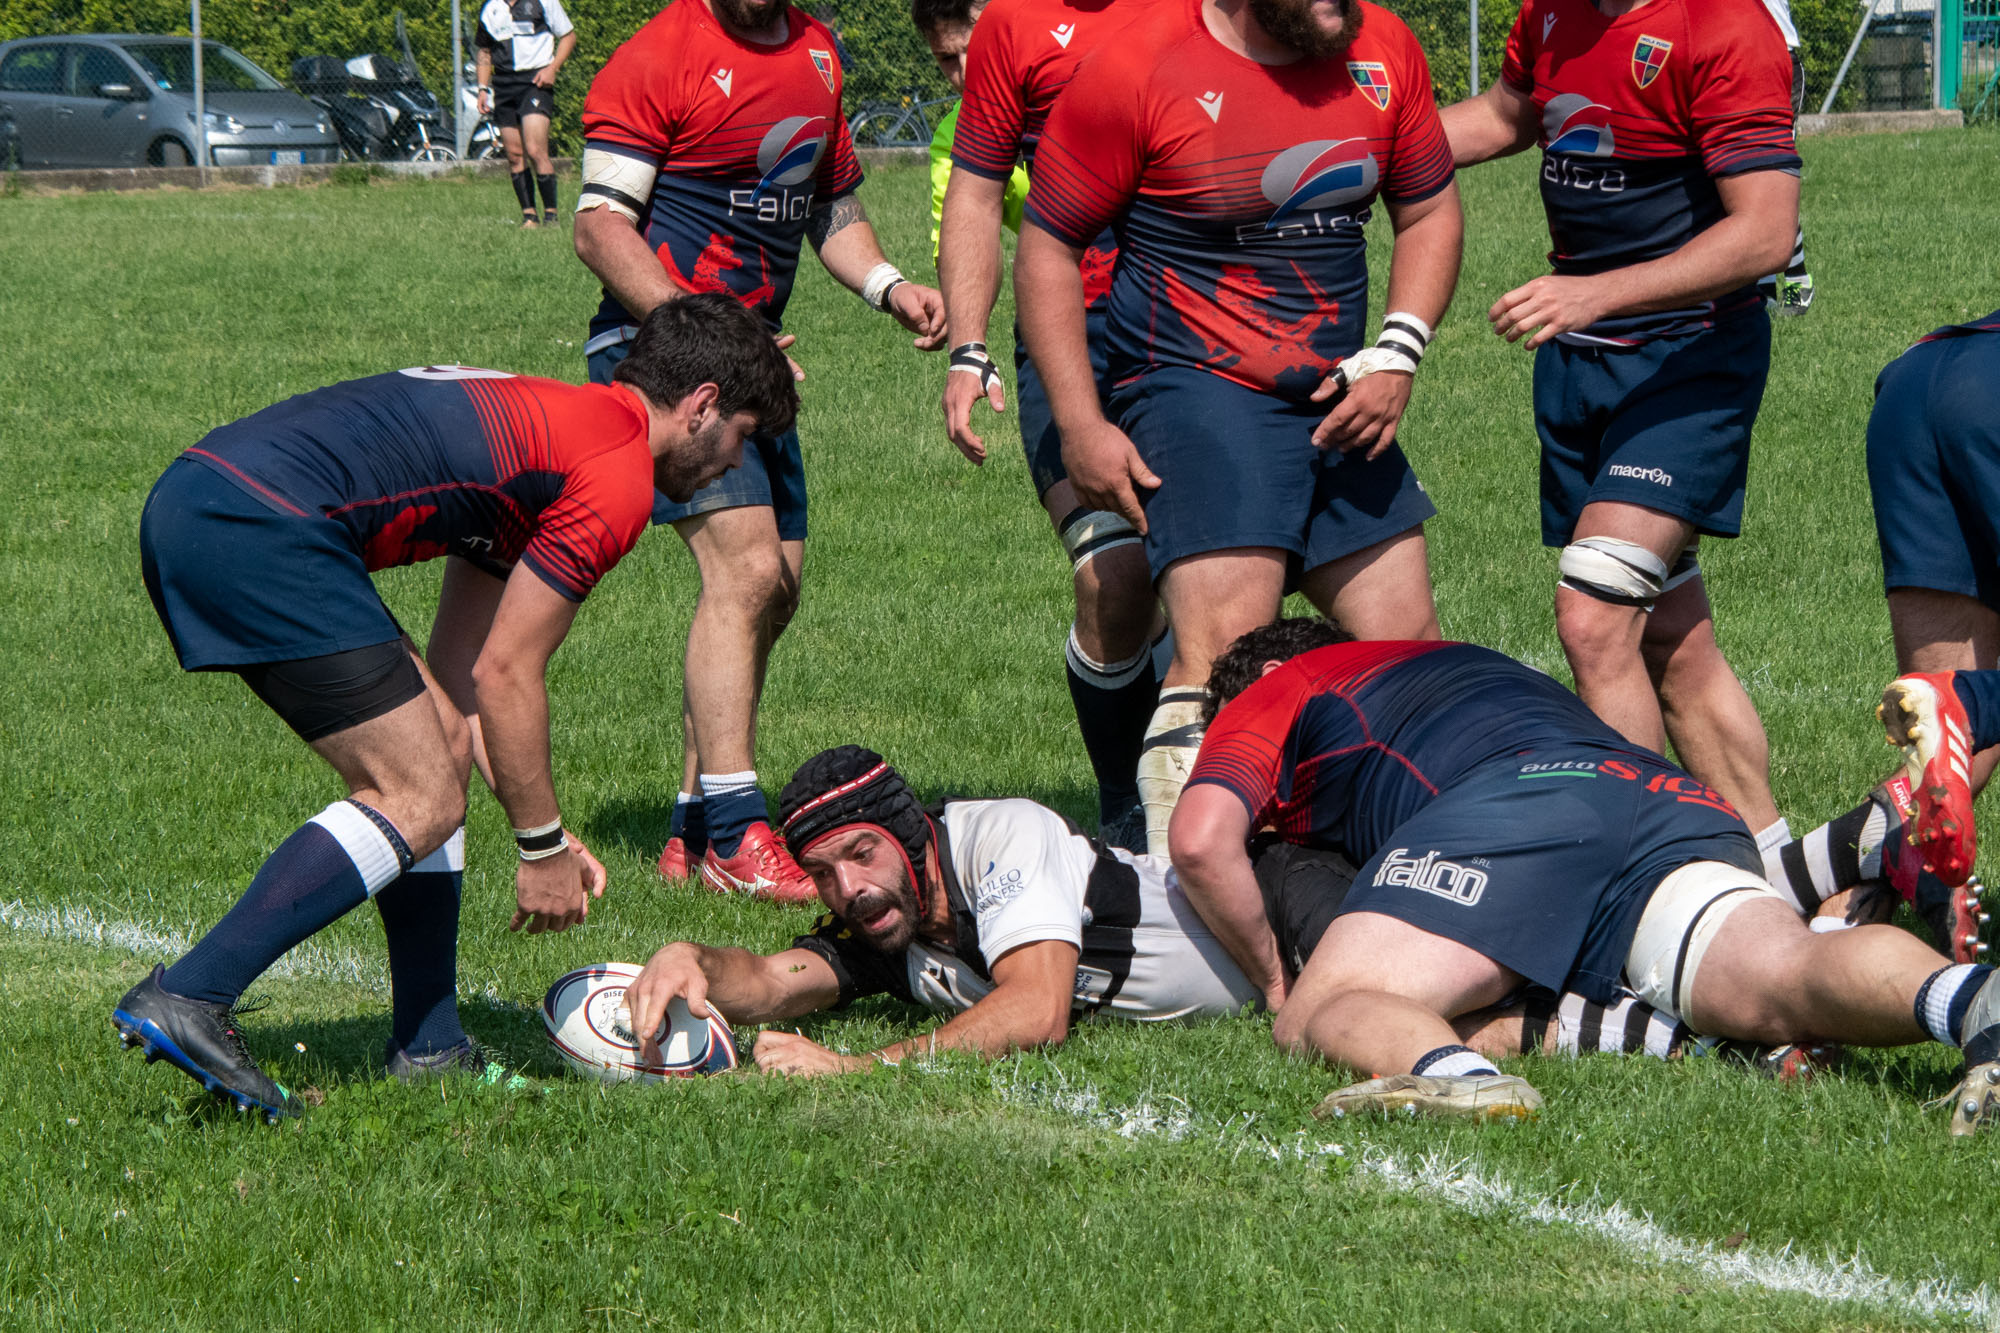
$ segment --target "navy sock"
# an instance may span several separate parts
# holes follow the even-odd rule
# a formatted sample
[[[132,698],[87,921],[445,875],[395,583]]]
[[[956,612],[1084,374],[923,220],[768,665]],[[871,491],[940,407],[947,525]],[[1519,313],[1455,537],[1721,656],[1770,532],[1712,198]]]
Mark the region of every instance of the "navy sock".
[[[737,854],[743,837],[753,823],[768,822],[769,817],[762,792],[755,784],[753,775],[702,775],[704,813],[709,845],[718,858],[726,859]]]
[[[690,801],[676,801],[671,818],[670,838],[681,838],[690,858],[698,858],[707,850],[710,840],[706,818],[706,801],[698,798]]]
[[[1971,749],[1976,752],[2000,743],[2000,670],[1958,671],[1953,674],[1954,689],[1967,715]]]
[[[442,848],[417,864],[374,897],[386,936],[392,992],[392,1039],[395,1046],[411,1056],[444,1051],[466,1040],[456,1006],[456,956],[463,873],[463,829]]]
[[[1159,679],[1154,670],[1150,645],[1128,663],[1100,664],[1081,652],[1073,628],[1065,648],[1066,676],[1079,727],[1098,787],[1101,825],[1125,815],[1139,800],[1135,777],[1145,735],[1158,702]]]
[[[380,815],[362,813],[355,802],[339,802],[294,832],[264,863],[236,905],[186,955],[167,969],[161,983],[172,993],[211,1003],[234,1004],[248,986],[291,948],[340,918],[407,865],[407,850],[397,848],[373,821]]]

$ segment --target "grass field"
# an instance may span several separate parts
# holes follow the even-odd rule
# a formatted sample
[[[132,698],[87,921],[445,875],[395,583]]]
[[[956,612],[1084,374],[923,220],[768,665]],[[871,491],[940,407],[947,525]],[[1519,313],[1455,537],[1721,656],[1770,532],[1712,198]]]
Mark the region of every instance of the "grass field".
[[[498,806],[474,793],[461,984],[470,1028],[548,1083],[546,1091],[402,1089],[375,1073],[388,1019],[379,926],[365,908],[297,952],[266,982],[251,1046],[276,1076],[324,1104],[277,1129],[216,1110],[181,1076],[119,1052],[106,1017],[115,997],[225,910],[266,852],[337,792],[331,776],[230,676],[182,676],[139,585],[136,517],[157,472],[208,429],[294,391],[399,366],[455,360],[577,379],[594,288],[561,234],[517,232],[504,184],[445,183],[0,200],[0,463],[16,481],[0,558],[0,973],[8,1063],[0,1094],[0,1323],[10,1327],[1077,1328],[1801,1328],[2000,1323],[2000,1255],[1986,1231],[2000,1171],[1993,1141],[1948,1142],[1937,1110],[1955,1062],[1934,1049],[1864,1059],[1800,1092],[1705,1062],[1519,1060],[1549,1110],[1521,1129],[1314,1124],[1306,1113],[1337,1075],[1275,1054],[1263,1019],[1170,1030],[1086,1026],[1058,1051],[988,1064],[956,1059],[831,1083],[731,1078],[673,1087],[608,1089],[560,1077],[533,1008],[554,975],[679,938],[778,946],[811,915],[662,885],[652,871],[679,771],[679,662],[695,575],[677,541],[654,532],[593,597],[553,669],[558,787],[568,816],[610,865],[613,887],[585,929],[532,939],[508,935],[513,858]],[[934,406],[944,369],[806,263],[790,320],[808,376],[801,429],[815,488],[804,609],[774,656],[759,762],[768,791],[820,746],[862,740],[887,754],[925,794],[1027,794],[1087,820],[1094,800],[1059,668],[1068,579],[1008,429],[981,471],[944,442]],[[1807,142],[1807,223],[1819,305],[1779,328],[1743,540],[1705,555],[1725,643],[1770,728],[1778,798],[1798,830],[1848,807],[1886,765],[1868,705],[1893,666],[1861,464],[1874,373],[1917,335],[2000,305],[1993,250],[2000,137],[1974,132]],[[1444,629],[1561,672],[1549,607],[1554,557],[1538,548],[1528,357],[1485,331],[1492,296],[1539,271],[1545,240],[1529,162],[1466,177],[1470,241],[1459,301],[1423,374],[1403,437],[1442,511],[1429,531]],[[894,255],[920,268],[922,177],[885,168],[863,190]],[[924,1016],[872,1002],[803,1029],[852,1050],[921,1030]],[[393,572],[381,584],[405,625],[427,625],[436,567]]]

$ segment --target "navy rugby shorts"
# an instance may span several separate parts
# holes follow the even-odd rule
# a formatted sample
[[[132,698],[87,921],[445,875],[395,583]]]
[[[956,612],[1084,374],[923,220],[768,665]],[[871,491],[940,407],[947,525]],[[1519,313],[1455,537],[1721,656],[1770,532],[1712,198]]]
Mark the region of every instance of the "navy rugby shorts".
[[[807,502],[804,465],[796,428],[776,437],[759,436],[745,442],[741,464],[695,494],[686,504],[678,504],[656,492],[652,518],[653,525],[669,524],[710,512],[741,507],[768,507],[773,509],[780,541],[804,541],[807,535]],[[619,341],[587,354],[588,380],[595,384],[611,384],[613,370],[629,353],[629,342]]]
[[[1398,445],[1373,460],[1314,447],[1310,434],[1330,409],[1322,404],[1293,402],[1195,368],[1154,366],[1111,390],[1109,418],[1126,433],[1163,485],[1141,494],[1148,526],[1144,547],[1155,580],[1178,559],[1219,550],[1269,546],[1289,553],[1296,573],[1308,571],[1417,527],[1437,513]]]
[[[1683,519],[1705,535],[1734,538],[1741,530],[1751,434],[1769,372],[1770,318],[1759,307],[1694,333],[1616,347],[1549,342],[1538,349],[1534,372],[1534,414],[1541,447],[1542,541],[1552,548],[1569,544],[1584,505],[1603,500],[1630,503]]]
[[[1022,339],[1017,320],[1014,334],[1016,382],[1014,398],[1024,451],[1038,501],[1058,483],[1068,478],[1061,454],[1061,440],[1041,378]],[[1086,309],[1086,336],[1093,374],[1098,382],[1100,401],[1106,398],[1109,385],[1105,347],[1105,308],[1109,302],[1100,301],[1096,307]]]
[[[1340,911],[1380,913],[1463,944],[1541,986],[1607,1004],[1617,995],[1638,921],[1655,888],[1672,870],[1694,861],[1717,861],[1761,875],[1756,843],[1738,815],[1720,796],[1657,756],[1578,744],[1537,751],[1488,764],[1448,788],[1398,828],[1357,873]]]
[[[2000,611],[2000,336],[1974,335],[1918,344],[1889,365],[1881,374],[1867,434],[1868,475],[1887,589],[1922,588],[1960,594]]]
[[[148,497],[139,526],[142,569],[146,587],[183,669],[193,671],[321,657],[401,639],[402,631],[377,594],[362,554],[344,525],[322,516],[284,514],[264,504],[207,465],[183,455],[168,466]]]

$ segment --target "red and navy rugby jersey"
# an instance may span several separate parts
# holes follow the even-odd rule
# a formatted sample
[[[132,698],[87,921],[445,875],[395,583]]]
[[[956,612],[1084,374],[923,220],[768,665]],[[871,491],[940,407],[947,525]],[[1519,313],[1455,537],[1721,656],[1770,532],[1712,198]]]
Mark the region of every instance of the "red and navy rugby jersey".
[[[1656,0],[1616,17],[1606,16],[1589,0],[1530,0],[1521,10],[1506,47],[1502,78],[1533,99],[1542,116],[1542,191],[1553,247],[1549,258],[1557,274],[1590,275],[1663,257],[1721,219],[1724,212],[1714,178],[1760,170],[1798,170],[1791,101],[1792,60],[1781,32],[1760,0]],[[1562,338],[1571,342],[1624,344],[1710,327],[1717,318],[1754,309],[1762,302],[1754,284],[1686,309],[1616,317]]]
[[[2000,310],[1982,318],[1940,328],[1920,339],[1917,345],[1984,333],[1991,334],[2000,334]]]
[[[701,0],[675,0],[616,51],[591,84],[583,113],[588,147],[646,160],[659,172],[647,210],[645,233],[671,280],[689,291],[730,291],[777,329],[793,283],[807,216],[815,207],[858,187],[863,175],[841,112],[841,74],[831,32],[795,5],[786,10],[787,41],[770,47],[744,41],[726,32]],[[593,340],[633,319],[607,292],[590,328]]]
[[[966,77],[952,153],[953,166],[988,179],[1006,180],[1018,161],[1033,173],[1035,150],[1052,107],[1082,61],[1152,9],[1156,0],[993,0],[979,15],[966,56]],[[1115,238],[1107,228],[1086,249],[1082,264],[1087,305],[1094,306],[1108,290],[1117,255]]]
[[[1218,784],[1241,798],[1256,826],[1270,825],[1290,842],[1344,846],[1358,862],[1375,854],[1397,828],[1449,786],[1485,763],[1552,747],[1600,747],[1640,757],[1656,769],[1664,761],[1632,746],[1558,682],[1500,653],[1463,643],[1369,641],[1334,645],[1302,654],[1267,674],[1221,710],[1205,736],[1188,784]]]
[[[1085,245],[1110,223],[1122,247],[1109,298],[1108,335],[1112,372],[1121,382],[1158,365],[1198,366],[1259,390],[1303,401],[1338,361],[1364,344],[1368,285],[1363,228],[1377,194],[1396,203],[1422,200],[1449,186],[1454,174],[1422,50],[1400,18],[1363,0],[1364,25],[1352,46],[1337,58],[1266,67],[1228,50],[1206,32],[1198,0],[1162,0],[1135,26],[1096,54],[1056,102],[1040,141],[1026,211],[1028,218],[1071,245]]]
[[[578,602],[636,543],[650,521],[654,492],[647,412],[635,393],[622,386],[582,386],[461,366],[416,368],[350,381],[295,396],[212,432],[182,456],[208,466],[276,512],[334,520],[347,529],[370,571],[456,554],[502,576],[519,560],[565,598]]]

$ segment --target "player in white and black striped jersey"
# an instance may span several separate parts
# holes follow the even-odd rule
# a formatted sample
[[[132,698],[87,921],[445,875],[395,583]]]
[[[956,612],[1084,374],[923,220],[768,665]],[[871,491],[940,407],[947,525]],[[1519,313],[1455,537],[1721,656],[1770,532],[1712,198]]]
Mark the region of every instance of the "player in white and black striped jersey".
[[[475,40],[479,111],[492,114],[506,153],[524,228],[558,221],[556,181],[549,146],[555,80],[577,44],[574,28],[559,0],[487,0],[480,10]],[[535,191],[538,186],[543,210],[538,220],[535,208]]]
[[[1796,230],[1793,252],[1783,272],[1760,280],[1759,287],[1772,313],[1786,316],[1804,314],[1814,299],[1814,283],[1806,265],[1802,219]],[[1795,121],[1804,110],[1805,82],[1800,35],[1791,17],[1789,0],[1762,0],[1787,42],[1792,66],[1792,105]]]

